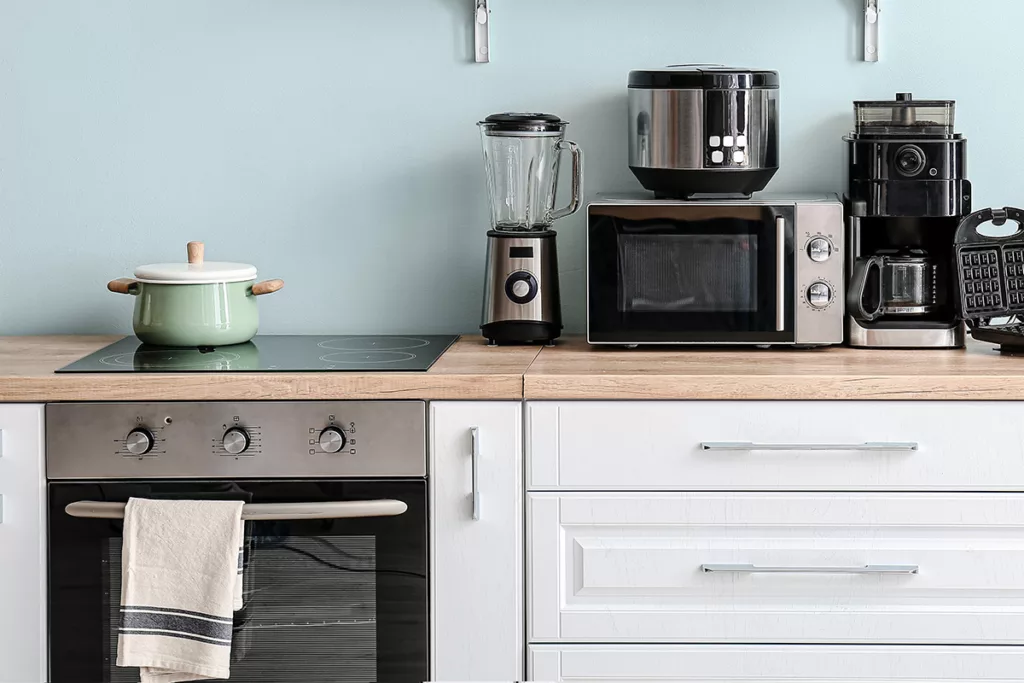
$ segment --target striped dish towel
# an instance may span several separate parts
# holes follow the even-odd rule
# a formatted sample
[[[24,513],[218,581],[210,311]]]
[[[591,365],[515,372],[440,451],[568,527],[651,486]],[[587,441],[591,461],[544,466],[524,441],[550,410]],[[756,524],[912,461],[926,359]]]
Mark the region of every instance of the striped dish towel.
[[[124,667],[140,667],[142,683],[162,683],[229,678],[233,610],[241,608],[241,583],[242,501],[151,500],[131,498],[126,506],[123,538],[121,610],[116,665]]]

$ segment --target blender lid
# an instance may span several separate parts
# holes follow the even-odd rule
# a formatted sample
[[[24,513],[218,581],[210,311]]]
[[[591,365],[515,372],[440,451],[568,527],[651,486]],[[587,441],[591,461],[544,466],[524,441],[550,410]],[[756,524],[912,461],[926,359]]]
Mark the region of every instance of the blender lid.
[[[676,89],[748,89],[752,88],[779,89],[779,76],[777,71],[728,67],[720,65],[702,64],[690,64],[688,65],[674,65],[654,70],[630,70],[628,84],[630,88]]]
[[[561,132],[568,123],[555,115],[542,113],[528,113],[506,112],[491,115],[477,125],[485,126],[489,130],[497,132]]]

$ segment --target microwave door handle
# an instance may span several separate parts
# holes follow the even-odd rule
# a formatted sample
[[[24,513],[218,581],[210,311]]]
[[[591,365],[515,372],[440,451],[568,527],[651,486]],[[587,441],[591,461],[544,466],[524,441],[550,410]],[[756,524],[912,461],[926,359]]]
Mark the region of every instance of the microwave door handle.
[[[786,265],[785,242],[786,225],[784,216],[777,216],[775,220],[776,225],[777,263],[776,298],[776,331],[785,332],[786,314],[785,298],[786,282]]]
[[[397,516],[402,514],[409,508],[405,502],[391,499],[380,500],[250,504],[244,504],[242,510],[242,519],[248,521],[280,521],[293,520],[361,518]],[[123,519],[126,503],[90,501],[77,501],[66,506],[65,511],[71,517],[101,519]]]

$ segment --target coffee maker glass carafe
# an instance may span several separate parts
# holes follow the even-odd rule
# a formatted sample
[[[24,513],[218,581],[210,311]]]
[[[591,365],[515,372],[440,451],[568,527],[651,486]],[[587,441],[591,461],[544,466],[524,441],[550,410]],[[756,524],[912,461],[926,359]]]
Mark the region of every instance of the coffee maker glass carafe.
[[[882,318],[901,318],[907,316],[920,316],[935,312],[938,308],[937,299],[937,265],[924,250],[917,249],[908,249],[899,251],[881,252],[869,257],[856,259],[850,281],[848,311],[858,320],[869,322]]]
[[[579,208],[582,182],[582,153],[574,142],[564,140],[566,123],[552,114],[495,114],[479,122],[490,203],[492,228],[502,231],[546,230],[556,219],[572,214]],[[554,209],[561,154],[566,148],[572,153],[572,183],[570,203],[566,208]]]

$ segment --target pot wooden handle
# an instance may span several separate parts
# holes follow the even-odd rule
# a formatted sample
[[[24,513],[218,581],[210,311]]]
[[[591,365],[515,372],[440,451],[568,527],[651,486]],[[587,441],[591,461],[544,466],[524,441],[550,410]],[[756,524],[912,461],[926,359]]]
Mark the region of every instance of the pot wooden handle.
[[[256,283],[252,287],[252,294],[256,296],[273,293],[281,289],[284,285],[284,281],[280,279],[272,279]]]
[[[115,293],[126,294],[136,294],[138,290],[137,286],[138,282],[131,278],[120,278],[109,281],[107,285],[108,290]]]
[[[204,260],[204,242],[191,241],[187,243],[188,264],[201,265]]]

